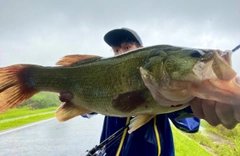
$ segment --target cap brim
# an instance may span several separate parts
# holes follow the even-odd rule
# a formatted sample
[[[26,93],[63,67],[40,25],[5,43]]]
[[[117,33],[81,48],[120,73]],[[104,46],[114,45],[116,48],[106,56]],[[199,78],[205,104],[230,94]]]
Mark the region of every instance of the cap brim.
[[[113,30],[108,32],[104,37],[105,42],[110,46],[117,45],[121,44],[121,42],[126,41],[135,41],[139,43],[141,45],[136,37],[130,32],[124,29],[115,29]]]

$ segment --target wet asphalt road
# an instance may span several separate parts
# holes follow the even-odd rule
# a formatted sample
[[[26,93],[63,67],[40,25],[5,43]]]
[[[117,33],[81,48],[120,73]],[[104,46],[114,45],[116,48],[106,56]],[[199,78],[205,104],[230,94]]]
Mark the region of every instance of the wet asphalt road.
[[[103,116],[97,115],[89,119],[78,117],[70,120],[63,123],[58,122],[55,118],[51,119],[35,124],[26,126],[8,131],[0,132],[0,156],[63,156],[80,156],[85,155],[85,151],[90,149],[99,144],[99,140],[103,121]]]

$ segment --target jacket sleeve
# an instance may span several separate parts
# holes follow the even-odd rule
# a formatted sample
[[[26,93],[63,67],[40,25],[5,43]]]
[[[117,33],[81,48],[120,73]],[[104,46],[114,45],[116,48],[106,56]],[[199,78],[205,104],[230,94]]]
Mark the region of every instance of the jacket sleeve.
[[[168,114],[168,117],[172,122],[175,126],[176,127],[181,130],[188,133],[193,133],[198,132],[200,124],[200,119],[196,117],[194,117],[193,113],[190,106],[187,107],[181,110],[171,113]]]
[[[80,115],[85,118],[90,118],[98,114],[94,112],[87,114]]]

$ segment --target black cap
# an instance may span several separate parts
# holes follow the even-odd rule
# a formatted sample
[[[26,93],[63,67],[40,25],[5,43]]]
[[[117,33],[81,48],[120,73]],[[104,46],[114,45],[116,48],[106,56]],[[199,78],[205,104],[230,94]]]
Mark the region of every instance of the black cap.
[[[116,29],[112,30],[105,34],[104,39],[104,40],[109,46],[118,45],[125,41],[130,40],[128,41],[133,41],[137,42],[140,46],[143,46],[142,41],[138,34],[135,31],[128,28],[119,28],[121,29]]]

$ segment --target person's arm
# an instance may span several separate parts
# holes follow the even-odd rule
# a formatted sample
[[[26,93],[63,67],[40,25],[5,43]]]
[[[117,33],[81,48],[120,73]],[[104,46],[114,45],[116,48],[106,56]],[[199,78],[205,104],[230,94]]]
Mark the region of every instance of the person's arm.
[[[98,113],[93,112],[91,113],[80,115],[85,118],[90,118],[98,114]]]
[[[181,130],[188,133],[193,133],[198,132],[200,124],[200,119],[196,117],[194,117],[193,113],[190,106],[187,107],[181,110],[171,113],[167,114],[169,119],[170,119],[175,126],[176,127]]]

